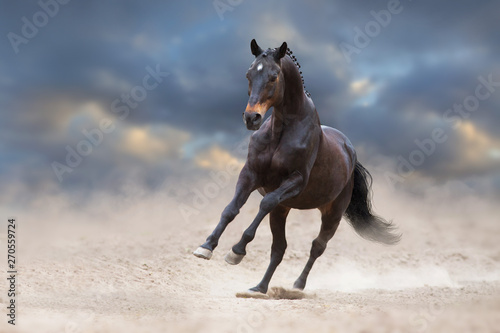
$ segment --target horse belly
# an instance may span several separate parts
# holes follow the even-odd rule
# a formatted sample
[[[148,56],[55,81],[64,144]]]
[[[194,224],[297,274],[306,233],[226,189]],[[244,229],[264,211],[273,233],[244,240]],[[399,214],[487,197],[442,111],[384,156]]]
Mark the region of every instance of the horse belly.
[[[305,189],[297,196],[283,202],[283,205],[291,208],[304,209],[318,208],[331,202],[337,198],[352,177],[352,174],[356,160],[355,152],[350,142],[341,132],[332,129],[324,132],[324,138],[321,143],[315,163],[310,173],[308,183]]]
[[[312,171],[306,188],[297,196],[283,202],[283,205],[291,208],[302,209],[311,209],[323,206],[334,200],[341,192],[346,185],[349,178],[333,174],[325,175],[320,172],[315,172],[316,165]]]

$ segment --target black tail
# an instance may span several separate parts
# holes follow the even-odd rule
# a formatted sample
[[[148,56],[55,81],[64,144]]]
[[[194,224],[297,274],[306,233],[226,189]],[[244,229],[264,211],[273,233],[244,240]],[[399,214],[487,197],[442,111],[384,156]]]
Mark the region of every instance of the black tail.
[[[396,228],[392,223],[385,221],[383,218],[373,215],[371,207],[371,192],[372,178],[369,172],[358,162],[356,162],[354,173],[354,183],[352,195],[350,203],[345,213],[345,216],[358,234],[367,240],[374,241],[386,244],[395,244],[400,241],[401,235],[393,233]]]

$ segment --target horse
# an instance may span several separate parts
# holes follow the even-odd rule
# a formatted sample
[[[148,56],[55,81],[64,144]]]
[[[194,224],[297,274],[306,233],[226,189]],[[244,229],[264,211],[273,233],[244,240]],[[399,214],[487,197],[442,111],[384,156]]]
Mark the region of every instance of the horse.
[[[302,74],[299,70],[300,66],[285,42],[278,48],[263,50],[253,38],[250,44],[251,52],[255,58],[247,72],[249,98],[242,118],[248,130],[254,131],[249,142],[247,159],[239,175],[234,196],[222,213],[218,224],[202,245],[193,252],[196,257],[210,259],[224,230],[237,215],[251,193],[256,190],[263,195],[257,216],[225,257],[225,261],[232,265],[239,264],[246,254],[246,245],[254,239],[256,231],[264,217],[269,213],[272,241],[270,263],[261,281],[248,291],[257,295],[266,295],[273,274],[283,258],[287,244],[285,233],[286,218],[291,209],[318,209],[321,213],[321,226],[318,236],[313,240],[308,261],[293,287],[301,291],[305,288],[308,275],[316,259],[322,255],[329,241],[334,235],[344,215],[357,233],[365,239],[386,244],[396,244],[401,238],[393,224],[373,214],[371,204],[371,193],[372,177],[357,159],[356,152],[348,138],[337,129],[321,125],[320,120],[311,96],[304,87]],[[273,107],[272,115],[263,122],[264,115]]]

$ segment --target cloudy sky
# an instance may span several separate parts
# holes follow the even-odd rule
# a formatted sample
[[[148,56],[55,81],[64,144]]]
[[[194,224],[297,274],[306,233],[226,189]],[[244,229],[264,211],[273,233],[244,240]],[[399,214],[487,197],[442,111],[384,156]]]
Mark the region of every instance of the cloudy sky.
[[[204,175],[245,158],[241,146],[249,136],[240,117],[248,100],[245,73],[253,59],[249,45],[254,37],[263,48],[277,47],[285,40],[300,62],[306,84],[324,124],[338,128],[349,137],[359,152],[361,161],[385,176],[379,181],[392,182],[401,190],[411,191],[421,183],[437,185],[458,181],[479,194],[500,195],[500,26],[498,1],[303,1],[112,1],[42,0],[41,4],[36,1],[1,1],[0,26],[2,36],[0,48],[0,198],[5,205],[25,204],[34,198],[52,193],[88,195],[97,191],[119,192],[131,178],[146,190],[154,191],[172,179],[186,178],[193,174]]]

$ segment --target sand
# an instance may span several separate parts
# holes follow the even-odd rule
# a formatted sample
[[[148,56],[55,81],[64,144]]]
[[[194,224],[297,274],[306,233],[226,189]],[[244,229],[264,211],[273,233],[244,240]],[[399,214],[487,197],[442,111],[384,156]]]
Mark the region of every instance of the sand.
[[[344,220],[322,257],[318,259],[311,273],[302,299],[290,300],[278,296],[284,289],[273,289],[276,296],[269,299],[247,299],[235,297],[236,293],[245,291],[259,282],[267,266],[270,253],[271,238],[267,218],[262,224],[255,239],[248,247],[248,254],[237,267],[224,263],[224,255],[239,238],[257,211],[259,195],[253,195],[236,220],[229,226],[211,260],[202,260],[191,255],[217,223],[219,215],[233,192],[231,183],[205,207],[185,219],[180,212],[180,204],[193,205],[187,197],[162,194],[148,195],[143,193],[127,198],[102,196],[84,204],[45,199],[29,210],[16,216],[19,222],[18,309],[16,326],[7,325],[5,316],[0,322],[0,332],[278,332],[500,332],[500,260],[498,210],[495,203],[469,193],[457,195],[455,185],[431,189],[421,196],[412,196],[379,186],[375,188],[376,209],[381,215],[394,220],[404,235],[400,244],[392,247],[371,243],[359,237]],[[271,288],[290,288],[306,263],[311,242],[319,230],[319,213],[315,211],[292,211],[287,224],[287,251],[271,282]],[[6,293],[1,292],[0,301],[5,309]]]

